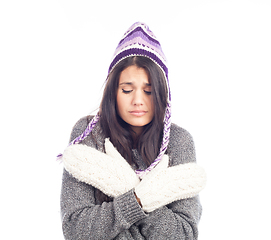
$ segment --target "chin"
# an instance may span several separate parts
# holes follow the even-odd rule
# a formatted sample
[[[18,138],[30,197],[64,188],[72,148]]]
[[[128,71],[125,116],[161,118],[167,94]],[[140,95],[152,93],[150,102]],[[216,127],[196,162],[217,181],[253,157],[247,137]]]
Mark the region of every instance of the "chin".
[[[136,127],[143,127],[150,123],[152,121],[146,120],[135,120],[137,121],[132,121],[128,122],[131,126]]]

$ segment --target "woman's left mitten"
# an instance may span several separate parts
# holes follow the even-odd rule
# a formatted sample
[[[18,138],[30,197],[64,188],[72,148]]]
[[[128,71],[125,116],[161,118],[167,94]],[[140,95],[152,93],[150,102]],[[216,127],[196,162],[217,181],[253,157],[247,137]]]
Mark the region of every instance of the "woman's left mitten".
[[[190,198],[196,196],[204,187],[206,183],[206,175],[204,170],[199,166],[195,163],[189,163],[185,164],[182,164],[164,169],[156,172],[148,177],[148,174],[135,189],[135,193],[140,200],[142,205],[143,210],[147,212],[151,212],[158,208],[166,205],[170,203],[181,199]]]

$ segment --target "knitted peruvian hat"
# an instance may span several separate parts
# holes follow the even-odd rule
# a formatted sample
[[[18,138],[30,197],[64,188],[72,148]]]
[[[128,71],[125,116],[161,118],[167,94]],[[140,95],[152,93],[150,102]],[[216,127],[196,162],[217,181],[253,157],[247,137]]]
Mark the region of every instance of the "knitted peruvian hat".
[[[109,70],[109,74],[119,62],[128,57],[133,56],[142,56],[146,57],[150,59],[160,67],[165,76],[167,82],[168,92],[167,105],[164,118],[164,123],[163,138],[161,146],[160,151],[157,157],[149,167],[145,170],[136,170],[137,175],[141,178],[155,167],[160,161],[166,150],[169,141],[169,137],[171,122],[171,96],[168,78],[168,70],[166,60],[160,44],[153,33],[145,23],[137,22],[130,27],[126,32],[119,43],[113,57],[112,63],[110,65]],[[86,138],[90,133],[98,121],[100,116],[98,111],[96,116],[92,119],[83,133],[78,137],[71,142],[70,145],[76,144],[80,142]],[[61,155],[57,156],[61,158]]]

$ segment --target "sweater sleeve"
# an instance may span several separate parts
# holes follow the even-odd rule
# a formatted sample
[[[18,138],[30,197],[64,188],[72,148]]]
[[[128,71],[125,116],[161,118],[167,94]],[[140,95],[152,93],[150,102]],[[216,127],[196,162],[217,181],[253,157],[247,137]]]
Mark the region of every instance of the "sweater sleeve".
[[[110,202],[105,202],[101,204],[97,204],[95,197],[95,188],[92,186],[85,183],[81,182],[75,178],[64,169],[63,174],[61,194],[61,205],[62,227],[64,236],[66,240],[77,239],[82,239],[86,240],[95,239],[114,239],[115,237],[129,229],[134,223],[146,217],[146,215],[137,202],[137,201],[132,190],[114,199]],[[90,120],[90,117],[84,117],[77,122],[74,127],[71,134],[70,141],[71,141],[82,133]],[[94,144],[89,141],[84,142],[95,147],[96,143]]]
[[[105,202],[98,204],[95,197],[95,187],[79,181],[72,176],[64,169],[63,176],[61,196],[61,209],[63,233],[66,239],[82,239],[86,240],[91,239],[154,239],[180,239],[193,240],[197,239],[198,234],[197,227],[201,214],[201,206],[198,197],[176,201],[147,214],[142,210],[137,202],[132,190],[114,199],[110,202]],[[167,151],[170,161],[170,166],[196,161],[195,156],[194,142],[190,134],[182,128],[172,124],[170,140]],[[71,140],[81,134],[88,124],[89,120],[83,118],[74,126],[71,136]],[[85,144],[92,144],[91,141],[86,141]]]
[[[112,202],[105,202],[101,205],[95,204],[95,192],[93,187],[77,180],[73,177],[64,169],[61,196],[61,209],[63,233],[66,239],[82,239],[86,240],[91,239],[114,239],[117,235],[131,227],[136,222],[146,217],[146,215],[142,210],[137,202],[132,190],[116,198],[114,198]]]
[[[141,234],[147,238],[145,239],[151,239],[162,240],[167,239],[174,240],[176,239],[194,240],[198,239],[198,228],[197,226],[200,218],[201,212],[201,206],[198,197],[192,198],[176,201],[166,206],[160,208],[150,213],[147,218],[143,219],[135,224],[141,229]]]
[[[195,197],[176,201],[158,209],[150,213],[147,218],[145,218],[136,223],[141,230],[142,235],[146,237],[146,239],[154,239],[158,240],[167,239],[179,239],[194,240],[198,239],[198,224],[201,216],[202,208],[199,200],[199,196]],[[168,148],[168,154],[170,158],[170,166],[192,162],[196,162],[194,142],[191,135],[185,130],[175,125],[173,125],[171,129],[171,139]]]

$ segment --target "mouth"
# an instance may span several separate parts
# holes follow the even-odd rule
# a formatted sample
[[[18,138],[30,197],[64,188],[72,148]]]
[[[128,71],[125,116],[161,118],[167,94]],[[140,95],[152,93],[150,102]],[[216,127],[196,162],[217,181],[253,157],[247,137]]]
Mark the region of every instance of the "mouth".
[[[136,110],[134,111],[129,111],[130,114],[134,116],[139,117],[143,116],[148,112],[146,111],[140,110]]]

